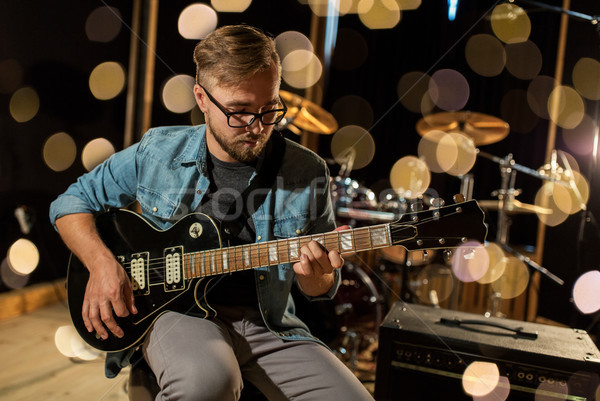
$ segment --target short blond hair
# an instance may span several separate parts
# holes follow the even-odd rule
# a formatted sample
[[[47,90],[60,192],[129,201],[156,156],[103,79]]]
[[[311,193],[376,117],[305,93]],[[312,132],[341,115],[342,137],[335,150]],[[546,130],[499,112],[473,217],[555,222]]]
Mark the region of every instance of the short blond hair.
[[[279,80],[281,76],[281,68],[280,59],[273,38],[256,28],[246,25],[233,25],[218,28],[196,45],[194,52],[194,60],[196,64],[196,82],[210,89],[216,84],[227,86],[234,86],[258,73],[270,69],[275,64]]]

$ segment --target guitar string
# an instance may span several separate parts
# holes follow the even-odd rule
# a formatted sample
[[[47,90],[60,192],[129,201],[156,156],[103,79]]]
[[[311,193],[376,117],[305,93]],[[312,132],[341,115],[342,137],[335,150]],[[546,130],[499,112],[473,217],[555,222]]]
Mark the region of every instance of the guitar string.
[[[205,259],[209,266],[214,262],[217,271],[211,272],[212,271],[205,272],[204,277],[223,274],[265,266],[274,265],[282,263],[291,263],[295,261],[288,257],[288,260],[281,260],[281,251],[278,245],[276,253],[277,257],[276,261],[271,261],[272,252],[269,245],[275,242],[285,241],[287,240],[277,240],[259,244],[254,244],[244,245],[228,248],[228,253],[233,254],[233,268],[227,269],[223,268],[222,258],[225,253],[222,248],[213,249],[194,252],[189,254],[196,254]],[[148,264],[149,278],[151,285],[154,279],[160,279],[159,282],[164,282],[163,266],[165,257],[150,259]],[[450,215],[460,213],[457,211],[441,217],[432,217],[408,224],[404,223],[388,223],[390,229],[392,233],[396,234],[401,231],[433,221]],[[359,228],[347,231],[354,231],[353,239],[356,244],[368,238],[369,244],[372,239],[372,233],[375,228],[385,228],[386,224]],[[256,260],[259,266],[254,266],[246,267],[243,258],[238,257],[236,249],[243,249],[239,252],[244,256],[243,246],[257,247],[258,254],[250,252],[251,264],[252,266]],[[327,242],[327,233],[298,239],[299,245],[303,242],[307,243],[316,237],[323,237],[323,242]],[[365,250],[376,249],[375,247],[370,246],[365,249],[353,249],[352,252]],[[426,240],[439,238],[439,236],[429,237],[420,236],[420,239]],[[338,232],[334,237],[338,238],[335,242],[339,242],[339,234],[343,234],[346,230]],[[265,265],[261,262],[263,259],[270,262]],[[125,268],[130,267],[130,262],[124,265]],[[445,238],[455,239],[463,237],[446,237]],[[230,256],[227,254],[227,261],[230,262]],[[411,235],[405,238],[409,239],[415,236]],[[209,254],[214,251],[214,255]],[[400,239],[399,243],[404,242]]]

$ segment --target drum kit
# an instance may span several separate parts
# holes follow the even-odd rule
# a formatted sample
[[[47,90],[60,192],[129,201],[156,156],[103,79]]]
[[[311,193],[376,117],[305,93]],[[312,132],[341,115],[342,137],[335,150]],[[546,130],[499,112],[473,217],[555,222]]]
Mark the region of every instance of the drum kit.
[[[436,307],[453,291],[455,279],[449,266],[450,254],[446,251],[408,251],[400,246],[391,246],[366,255],[361,254],[346,258],[346,262],[342,269],[342,283],[335,298],[335,312],[340,334],[332,348],[356,373],[361,370],[360,364],[369,362],[360,352],[372,352],[376,347],[376,332],[388,308],[398,300],[429,304]],[[415,199],[406,199],[393,191],[377,194],[349,176],[352,160],[348,160],[349,166],[340,166],[342,174],[331,178],[330,186],[332,202],[338,225],[347,224],[354,227],[395,221],[405,213],[435,207],[436,198],[424,194]],[[553,210],[517,200],[520,191],[514,188],[516,172],[520,172],[544,180],[551,179],[550,175],[517,164],[511,155],[501,158],[476,149],[477,155],[500,165],[501,187],[492,194],[498,199],[477,201],[481,208],[498,214],[496,240],[506,252],[510,252],[529,265],[559,283],[560,279],[508,246],[508,240],[511,217],[517,214],[550,214]],[[474,147],[496,143],[509,134],[509,125],[500,119],[486,114],[466,111],[433,113],[419,120],[415,128],[422,137],[434,130],[462,133],[472,140]],[[303,131],[326,135],[333,134],[338,127],[334,117],[315,104],[299,96],[282,91],[282,98],[291,106],[282,127],[299,134]],[[461,194],[467,200],[472,198],[474,179],[469,173],[459,177],[461,181]]]

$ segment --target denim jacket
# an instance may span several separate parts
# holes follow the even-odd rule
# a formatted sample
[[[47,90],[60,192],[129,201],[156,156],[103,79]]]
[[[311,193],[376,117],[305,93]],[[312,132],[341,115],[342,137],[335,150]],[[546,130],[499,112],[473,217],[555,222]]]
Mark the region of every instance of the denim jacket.
[[[95,214],[116,207],[124,207],[137,200],[141,207],[142,215],[159,229],[167,229],[184,216],[195,211],[209,186],[207,167],[206,127],[201,125],[154,128],[147,132],[139,143],[115,154],[90,172],[82,176],[50,205],[50,218],[53,225],[59,217],[69,214],[87,212]],[[335,226],[329,190],[329,171],[324,161],[316,154],[292,141],[286,140],[286,150],[274,187],[269,191],[262,204],[252,215],[256,233],[256,242],[309,235],[333,230]],[[260,311],[267,328],[281,339],[320,341],[311,336],[306,325],[295,314],[295,306],[289,291],[296,277],[290,263],[276,266],[255,268],[254,272]],[[106,376],[115,377],[121,367],[128,365],[130,355],[121,352],[107,356]],[[334,285],[328,293],[311,299],[331,299],[340,285],[340,273],[336,268]],[[270,151],[269,145],[256,166],[258,171]]]

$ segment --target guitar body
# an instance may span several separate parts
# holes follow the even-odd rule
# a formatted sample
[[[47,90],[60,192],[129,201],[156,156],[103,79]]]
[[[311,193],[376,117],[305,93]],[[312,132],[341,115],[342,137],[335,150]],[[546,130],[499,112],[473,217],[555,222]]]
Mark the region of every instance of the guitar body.
[[[215,312],[205,301],[205,294],[213,277],[185,279],[181,273],[171,272],[160,262],[151,262],[164,260],[165,254],[180,255],[186,252],[221,248],[221,239],[215,222],[208,216],[198,213],[187,215],[167,230],[161,231],[154,228],[139,215],[125,210],[115,210],[99,215],[96,221],[97,229],[104,242],[123,266],[133,266],[132,261],[141,260],[148,265],[143,268],[145,277],[134,281],[135,304],[139,313],[123,318],[115,317],[119,326],[123,329],[124,335],[121,339],[109,333],[109,339],[103,340],[93,333],[87,331],[82,318],[82,306],[89,274],[87,268],[72,254],[67,275],[67,288],[69,312],[74,325],[81,337],[93,347],[105,351],[117,351],[126,349],[139,343],[157,318],[162,314],[171,310],[186,312],[194,308],[206,317],[214,316]]]

